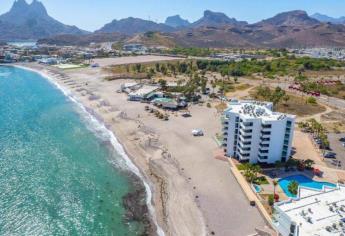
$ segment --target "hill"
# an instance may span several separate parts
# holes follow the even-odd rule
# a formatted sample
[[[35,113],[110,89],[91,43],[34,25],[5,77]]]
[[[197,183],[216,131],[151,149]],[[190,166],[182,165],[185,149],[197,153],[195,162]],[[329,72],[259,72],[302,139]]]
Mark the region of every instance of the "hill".
[[[210,11],[205,11],[203,17],[197,21],[185,27],[174,27],[163,24],[158,24],[154,22],[135,18],[129,18],[118,21],[114,21],[95,33],[97,38],[101,41],[103,33],[117,32],[116,36],[112,38],[108,35],[103,39],[113,42],[119,39],[118,35],[122,35],[121,42],[136,42],[148,45],[172,47],[176,46],[187,47],[224,48],[228,47],[241,48],[280,48],[319,47],[345,47],[345,26],[340,24],[325,23],[317,20],[311,17],[304,11],[296,10],[297,11],[284,12],[277,15],[254,24],[249,24],[246,22],[230,18],[224,14]],[[179,17],[174,17],[176,22],[178,26]],[[53,37],[50,41],[56,42],[57,37]],[[89,39],[94,36],[83,36]]]
[[[176,28],[182,28],[190,26],[190,22],[188,20],[182,19],[180,15],[174,15],[176,16],[171,16],[166,19],[165,24],[171,27]]]
[[[21,40],[38,39],[43,37],[47,37],[59,34],[74,34],[79,35],[88,33],[85,31],[81,30],[75,26],[70,26],[63,24],[49,16],[44,6],[40,1],[34,0],[30,5],[24,0],[18,0],[14,2],[14,3],[10,11],[0,16],[0,40],[6,41],[13,40]]]
[[[161,24],[153,22],[154,21],[145,20],[137,18],[129,17],[129,18],[118,20],[114,20],[110,23],[104,26],[99,30],[95,32],[98,33],[121,33],[127,35],[132,35],[140,33],[144,33],[149,31],[170,32],[176,30],[172,27],[161,23]]]
[[[237,47],[268,48],[272,47],[279,48],[287,47],[291,48],[306,47],[345,47],[345,42],[343,39],[345,36],[345,27],[342,25],[337,25],[320,22],[308,16],[306,12],[302,11],[293,11],[281,13],[273,17],[254,24],[220,24],[216,26],[206,26],[184,30],[174,33],[174,37],[177,43],[182,46],[191,47]]]
[[[209,10],[205,10],[204,13],[203,17],[198,20],[190,25],[190,27],[195,28],[207,26],[213,26],[217,27],[225,25],[231,25],[242,26],[247,24],[247,22],[243,21],[238,21],[234,18],[230,18],[226,15],[223,13],[217,12],[213,12]]]
[[[326,15],[318,13],[316,13],[310,16],[315,19],[316,19],[321,22],[327,23],[330,22],[328,23],[339,24],[345,24],[345,19],[344,15],[343,17],[336,18],[330,17]]]

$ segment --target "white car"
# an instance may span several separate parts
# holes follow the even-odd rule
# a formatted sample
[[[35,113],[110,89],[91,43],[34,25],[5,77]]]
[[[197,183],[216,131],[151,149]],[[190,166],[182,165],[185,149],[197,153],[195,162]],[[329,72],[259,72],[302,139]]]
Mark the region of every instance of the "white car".
[[[204,134],[203,130],[199,129],[196,129],[192,130],[192,135],[195,136],[204,136]]]

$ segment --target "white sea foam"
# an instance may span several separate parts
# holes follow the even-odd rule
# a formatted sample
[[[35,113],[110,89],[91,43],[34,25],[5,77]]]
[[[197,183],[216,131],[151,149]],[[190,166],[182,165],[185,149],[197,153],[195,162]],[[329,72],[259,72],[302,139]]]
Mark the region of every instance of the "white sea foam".
[[[128,156],[123,147],[116,137],[113,132],[108,129],[105,124],[98,120],[91,112],[87,110],[85,106],[77,100],[73,94],[68,90],[59,85],[55,80],[48,75],[46,73],[29,68],[24,67],[15,65],[16,67],[34,72],[39,74],[43,77],[46,78],[61,91],[62,91],[64,95],[77,105],[80,110],[85,116],[92,126],[91,128],[99,134],[106,135],[109,140],[116,151],[124,160],[125,166],[123,166],[136,175],[141,179],[144,185],[146,192],[146,203],[148,207],[152,220],[156,227],[156,232],[158,236],[164,236],[165,234],[164,232],[157,222],[155,210],[152,204],[152,192],[150,186],[145,179],[135,164],[131,160]]]

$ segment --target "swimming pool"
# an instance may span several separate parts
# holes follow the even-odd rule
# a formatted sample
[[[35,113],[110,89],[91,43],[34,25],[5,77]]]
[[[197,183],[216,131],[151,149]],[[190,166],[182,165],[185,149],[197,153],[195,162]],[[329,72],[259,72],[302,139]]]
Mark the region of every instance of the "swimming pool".
[[[256,193],[260,193],[262,190],[261,186],[254,184],[252,185]]]
[[[279,180],[278,182],[280,186],[283,190],[285,194],[289,197],[293,198],[297,196],[289,192],[288,187],[291,182],[294,181],[298,182],[300,186],[320,190],[322,190],[324,186],[335,187],[336,187],[336,185],[328,182],[318,182],[311,179],[303,175],[293,175],[295,176],[290,176]]]

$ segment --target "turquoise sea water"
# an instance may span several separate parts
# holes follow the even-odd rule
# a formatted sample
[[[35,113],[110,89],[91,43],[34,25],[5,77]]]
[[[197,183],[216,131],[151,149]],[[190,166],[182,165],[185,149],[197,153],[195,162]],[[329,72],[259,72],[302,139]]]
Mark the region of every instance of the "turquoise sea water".
[[[106,135],[94,127],[77,106],[73,103],[60,91],[38,74],[17,68],[0,66],[0,235],[140,235],[142,226],[138,223],[128,223],[124,221],[125,210],[122,204],[122,199],[133,187],[127,172],[123,167],[123,161],[117,152],[110,146]]]

